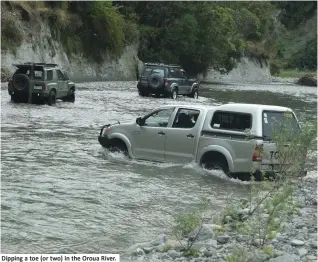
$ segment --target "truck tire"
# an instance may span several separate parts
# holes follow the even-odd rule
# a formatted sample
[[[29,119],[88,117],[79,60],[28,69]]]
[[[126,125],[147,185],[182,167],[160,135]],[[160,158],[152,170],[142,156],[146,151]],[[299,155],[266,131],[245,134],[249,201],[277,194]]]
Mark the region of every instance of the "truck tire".
[[[222,170],[227,176],[231,177],[231,172],[230,174],[229,167],[227,161],[225,157],[219,153],[213,153],[209,154],[209,153],[203,157],[203,161],[201,163],[202,167],[208,170]]]
[[[129,156],[127,147],[126,145],[122,140],[118,139],[113,139],[110,141],[109,150],[112,152],[116,152],[124,154],[125,156]]]
[[[54,105],[56,102],[56,94],[54,90],[51,90],[47,99],[47,104],[50,106]]]
[[[177,100],[178,93],[178,89],[175,87],[174,86],[170,94],[170,97],[175,100],[176,98]]]
[[[164,81],[163,77],[157,74],[152,74],[154,75],[150,75],[148,79],[148,84],[151,88],[156,89],[162,86],[164,82]]]

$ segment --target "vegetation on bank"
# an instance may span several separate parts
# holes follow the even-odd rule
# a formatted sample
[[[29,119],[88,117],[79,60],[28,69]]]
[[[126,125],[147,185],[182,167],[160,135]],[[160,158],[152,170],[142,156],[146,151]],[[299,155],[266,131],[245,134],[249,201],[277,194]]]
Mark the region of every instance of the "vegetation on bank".
[[[49,1],[7,1],[1,3],[3,13],[1,18],[2,48],[13,50],[22,43],[24,35],[23,24],[29,22],[40,22],[44,20],[48,22],[54,39],[62,43],[68,54],[82,53],[87,57],[101,63],[105,54],[115,58],[121,55],[126,45],[139,42],[139,58],[144,61],[181,64],[191,75],[206,72],[208,68],[212,67],[223,72],[231,70],[242,55],[271,60],[271,73],[278,75],[281,69],[296,68],[310,70],[316,70],[317,65],[316,28],[309,28],[313,33],[309,39],[303,39],[299,48],[287,48],[292,44],[298,46],[288,33],[294,30],[305,30],[298,25],[314,15],[317,7],[317,2],[231,2],[184,2],[172,1],[168,2],[144,1]]]
[[[278,158],[278,176],[270,177],[263,175],[263,181],[256,183],[253,180],[253,174],[255,170],[251,170],[251,182],[248,186],[249,196],[243,199],[230,198],[229,204],[225,207],[223,211],[218,213],[212,208],[210,208],[209,201],[205,200],[202,202],[204,209],[198,212],[177,214],[175,221],[175,225],[172,234],[182,243],[186,243],[183,247],[183,256],[191,256],[195,257],[200,255],[200,251],[194,247],[195,243],[200,241],[200,233],[204,230],[204,226],[212,226],[208,223],[213,223],[213,231],[217,236],[228,237],[228,232],[235,232],[248,238],[248,248],[239,248],[235,250],[226,259],[227,262],[251,261],[247,258],[253,256],[252,250],[254,245],[258,247],[271,257],[273,256],[273,247],[267,246],[276,236],[283,229],[283,225],[287,218],[299,212],[299,202],[295,195],[295,190],[301,188],[304,183],[303,178],[298,171],[303,170],[304,158],[313,141],[317,138],[317,122],[308,123],[298,135],[290,132],[290,128],[289,119],[291,115],[287,113],[284,121],[273,128],[273,138],[272,142],[276,144],[279,153]],[[260,152],[263,157],[265,152]],[[286,144],[290,145],[286,149]],[[183,241],[186,237],[187,241]]]

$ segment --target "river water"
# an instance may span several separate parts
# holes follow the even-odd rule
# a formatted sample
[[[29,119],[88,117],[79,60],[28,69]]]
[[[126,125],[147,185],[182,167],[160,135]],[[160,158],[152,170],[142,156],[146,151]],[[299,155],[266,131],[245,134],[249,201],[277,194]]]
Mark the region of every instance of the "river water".
[[[246,183],[226,178],[224,174],[204,171],[194,164],[180,165],[169,163],[164,164],[129,160],[120,154],[111,154],[100,146],[97,139],[101,126],[107,123],[134,119],[163,104],[178,103],[216,105],[229,102],[259,103],[286,106],[295,110],[302,123],[317,117],[317,89],[285,83],[275,83],[268,85],[202,85],[200,96],[197,101],[190,98],[180,97],[177,101],[161,98],[142,98],[137,95],[135,82],[92,82],[78,84],[75,104],[59,102],[55,106],[19,104],[12,103],[6,89],[6,84],[2,84],[1,97],[1,253],[113,253],[122,252],[132,244],[151,240],[160,233],[169,233],[175,214],[185,211],[196,210],[202,198],[206,197],[212,200],[213,210],[220,210],[230,196],[241,197],[247,195],[247,187]],[[311,175],[315,175],[317,152],[314,145],[309,158],[308,166]]]

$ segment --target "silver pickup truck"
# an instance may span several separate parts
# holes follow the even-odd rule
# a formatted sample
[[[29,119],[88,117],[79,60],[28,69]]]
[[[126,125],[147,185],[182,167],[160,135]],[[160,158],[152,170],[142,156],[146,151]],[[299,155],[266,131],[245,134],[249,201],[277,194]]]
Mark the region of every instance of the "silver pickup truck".
[[[289,119],[292,132],[299,132],[300,128],[298,121],[293,111],[289,108],[277,106],[248,104],[226,104],[221,106],[175,105],[163,106],[142,117],[138,117],[135,122],[127,123],[108,124],[102,127],[98,140],[102,146],[109,149],[122,151],[130,157],[143,160],[188,163],[193,161],[209,169],[221,169],[228,175],[233,176],[237,174],[249,173],[253,170],[257,172],[273,172],[277,166],[277,149],[275,143],[271,142],[273,121],[278,121],[283,119],[285,113],[289,112],[292,117]]]

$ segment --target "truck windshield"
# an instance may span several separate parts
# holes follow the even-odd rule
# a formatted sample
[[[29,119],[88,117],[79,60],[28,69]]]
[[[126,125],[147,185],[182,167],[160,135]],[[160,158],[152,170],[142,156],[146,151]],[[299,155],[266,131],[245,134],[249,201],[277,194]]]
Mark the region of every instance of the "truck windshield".
[[[277,134],[282,134],[290,136],[294,136],[299,134],[300,132],[300,128],[298,123],[293,113],[291,112],[267,111],[263,111],[263,115],[262,119],[263,125],[263,138],[268,141],[272,140],[274,135]]]

